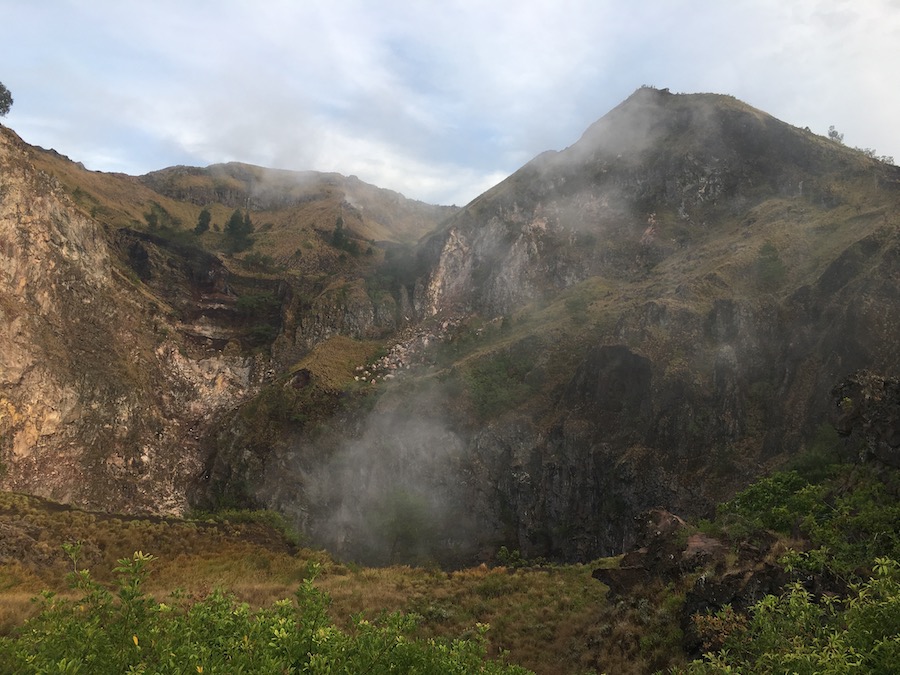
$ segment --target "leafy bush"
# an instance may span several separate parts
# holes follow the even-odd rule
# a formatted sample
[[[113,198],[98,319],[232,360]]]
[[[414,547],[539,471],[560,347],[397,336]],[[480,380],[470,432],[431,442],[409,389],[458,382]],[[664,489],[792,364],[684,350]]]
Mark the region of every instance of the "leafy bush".
[[[485,660],[484,626],[478,626],[478,634],[472,639],[445,641],[412,639],[416,616],[392,613],[375,622],[355,616],[353,629],[346,632],[333,625],[326,614],[330,598],[314,586],[315,564],[292,600],[280,600],[268,608],[254,612],[220,591],[192,604],[178,597],[170,604],[156,602],[141,590],[154,557],[137,552],[132,558],[119,560],[117,593],[112,593],[93,581],[86,570],[71,575],[81,597],[71,600],[44,593],[41,613],[26,624],[17,637],[0,640],[0,671],[22,673],[224,673],[475,673],[527,673],[521,668]]]
[[[859,483],[846,491],[825,495],[825,505],[821,507],[819,517],[804,519],[803,529],[815,545],[828,550],[828,567],[840,574],[851,574],[876,557],[887,557],[900,560],[900,533],[897,526],[900,521],[900,507],[895,490],[887,481],[880,480],[864,471],[855,477]],[[885,477],[898,477],[894,472]]]
[[[732,534],[744,534],[760,529],[805,536],[819,551],[795,560],[795,566],[820,571],[824,566],[840,576],[856,573],[876,557],[900,558],[900,533],[895,525],[900,521],[900,503],[897,498],[900,472],[893,470],[879,470],[871,467],[843,466],[832,478],[816,483],[810,483],[795,471],[781,472],[760,480],[718,508],[719,519]]]
[[[732,672],[813,674],[818,673],[895,673],[900,659],[900,566],[889,558],[877,558],[874,563],[875,577],[852,588],[848,598],[826,596],[816,599],[798,583],[779,596],[768,595],[753,606],[748,621],[738,621],[728,607],[713,618],[700,619],[697,624],[720,630],[726,625],[721,649],[705,654],[703,661],[696,661],[685,670],[689,673],[721,673]]]
[[[209,230],[211,221],[211,213],[207,208],[203,208],[199,214],[197,223],[194,229],[194,234],[201,235]]]
[[[756,528],[767,529],[789,534],[802,518],[819,509],[819,490],[810,484],[795,471],[776,473],[760,480],[738,494],[731,500],[719,506],[718,514],[726,518],[730,515],[743,519]]]
[[[271,341],[277,334],[280,315],[281,300],[273,293],[267,291],[260,293],[250,293],[239,296],[235,306],[239,315],[249,327],[247,337],[251,344],[260,345]]]
[[[244,269],[253,271],[268,272],[270,273],[276,271],[277,266],[275,260],[269,255],[260,253],[255,251],[252,251],[239,260],[241,265]]]
[[[281,513],[267,509],[241,509],[230,508],[211,511],[196,510],[190,514],[191,519],[196,520],[212,521],[222,523],[248,523],[264,525],[280,533],[290,544],[297,546],[301,543],[301,535],[285,518]]]
[[[0,117],[5,116],[9,111],[14,101],[10,91],[6,86],[0,83]]]
[[[243,215],[239,209],[234,211],[225,226],[223,231],[226,236],[226,246],[229,251],[233,253],[239,252],[250,248],[254,242],[251,236],[254,230],[251,218],[249,212]]]

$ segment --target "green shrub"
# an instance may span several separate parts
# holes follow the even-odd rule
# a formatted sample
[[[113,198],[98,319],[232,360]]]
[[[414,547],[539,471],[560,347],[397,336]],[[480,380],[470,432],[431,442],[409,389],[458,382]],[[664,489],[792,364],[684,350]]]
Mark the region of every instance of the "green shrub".
[[[746,521],[756,528],[769,529],[788,534],[805,516],[819,508],[817,487],[811,485],[795,471],[776,473],[760,480],[738,494],[731,500],[719,506],[717,511],[720,516],[735,516]]]
[[[703,660],[694,662],[684,671],[690,673],[792,673],[801,674],[826,673],[895,673],[900,659],[900,567],[891,559],[877,558],[874,565],[875,577],[852,588],[847,598],[826,596],[816,599],[798,583],[779,596],[768,595],[753,606],[747,620],[739,620],[729,607],[713,616],[698,618],[697,627],[715,629],[722,638],[722,648],[706,653]]]
[[[900,561],[900,532],[897,525],[900,521],[900,503],[897,499],[896,485],[892,488],[886,480],[881,480],[870,471],[862,470],[855,475],[848,476],[845,480],[855,479],[858,483],[850,488],[825,495],[823,507],[819,509],[818,517],[807,517],[801,527],[815,545],[827,549],[829,568],[840,575],[852,574],[876,557],[887,557]],[[897,479],[897,472],[891,472],[883,477]]]
[[[260,253],[256,251],[251,251],[242,257],[239,262],[244,269],[255,271],[270,273],[276,271],[277,266],[275,260],[269,255]]]
[[[64,599],[45,592],[40,614],[26,624],[16,637],[0,639],[0,672],[21,673],[60,673],[102,675],[106,673],[412,673],[527,673],[524,669],[486,660],[484,634],[487,626],[479,626],[475,638],[446,641],[413,639],[417,617],[393,612],[374,622],[355,616],[353,628],[347,632],[330,623],[327,613],[330,598],[314,586],[315,563],[292,600],[280,600],[270,607],[254,612],[228,595],[218,591],[193,604],[177,598],[170,604],[156,602],[141,590],[154,557],[137,552],[131,559],[119,560],[117,593],[113,593],[93,581],[86,570],[72,575],[75,587],[82,593],[76,600]]]
[[[287,542],[298,547],[302,538],[300,534],[285,518],[281,513],[267,509],[242,509],[228,508],[210,512],[200,510],[190,513],[191,519],[219,522],[259,524],[270,528],[282,534]]]
[[[829,471],[834,476],[817,483],[810,483],[796,471],[779,472],[758,481],[717,508],[717,520],[732,536],[746,536],[757,530],[772,530],[786,535],[801,534],[823,553],[795,560],[796,567],[819,571],[825,567],[840,576],[857,573],[876,557],[900,558],[900,533],[896,525],[900,520],[900,503],[897,498],[900,471],[847,465]]]

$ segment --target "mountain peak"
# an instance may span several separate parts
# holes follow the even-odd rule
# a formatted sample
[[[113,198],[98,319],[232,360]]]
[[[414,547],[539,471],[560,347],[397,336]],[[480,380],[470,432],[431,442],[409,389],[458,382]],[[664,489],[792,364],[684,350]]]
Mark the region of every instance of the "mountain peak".
[[[444,225],[446,233],[470,231],[475,239],[486,241],[485,254],[470,258],[473,282],[468,286],[462,273],[440,279],[432,284],[432,306],[440,305],[442,295],[493,315],[507,313],[524,302],[591,276],[628,277],[640,274],[640,270],[684,249],[688,241],[698,242],[709,233],[708,223],[720,231],[732,226],[750,210],[771,199],[801,199],[814,208],[833,208],[847,198],[836,193],[838,182],[861,180],[894,185],[900,171],[832,140],[788,124],[733,97],[716,94],[674,94],[664,89],[642,87],[588,128],[575,144],[559,152],[544,152],[493,189],[481,196]],[[542,250],[551,252],[574,238],[584,242],[565,262],[544,260]],[[511,273],[505,257],[516,261],[517,274]],[[500,241],[519,242],[507,249]]]
[[[788,163],[817,173],[823,169],[847,169],[853,163],[870,165],[865,157],[852,149],[805,129],[792,126],[732,96],[712,93],[674,94],[668,90],[643,86],[587,129],[578,142],[561,153],[560,161],[591,161],[617,159],[640,161],[648,158],[655,161],[690,156],[698,160],[747,164],[767,164],[767,173]]]

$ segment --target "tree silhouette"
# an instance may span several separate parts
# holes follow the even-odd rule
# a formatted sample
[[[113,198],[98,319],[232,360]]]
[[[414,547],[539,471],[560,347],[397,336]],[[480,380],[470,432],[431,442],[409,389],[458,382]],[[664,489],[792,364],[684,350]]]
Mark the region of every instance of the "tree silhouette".
[[[13,98],[7,87],[0,81],[0,117],[7,115],[13,103]]]
[[[199,214],[197,223],[195,227],[194,232],[199,235],[209,230],[211,219],[211,212],[205,208]]]
[[[244,216],[239,209],[234,211],[224,228],[224,232],[228,239],[229,248],[234,252],[242,251],[252,246],[253,242],[249,235],[253,232],[253,227],[249,212]]]

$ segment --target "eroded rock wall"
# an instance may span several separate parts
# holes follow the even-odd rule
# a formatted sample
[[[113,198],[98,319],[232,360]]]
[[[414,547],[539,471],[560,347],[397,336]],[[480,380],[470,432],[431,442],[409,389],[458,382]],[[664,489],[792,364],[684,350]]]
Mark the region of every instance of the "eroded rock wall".
[[[21,491],[87,507],[126,512],[180,513],[186,508],[185,485],[202,469],[197,440],[220,411],[235,405],[252,389],[258,365],[243,357],[192,351],[177,334],[177,316],[135,280],[114,253],[103,225],[77,209],[57,180],[34,168],[29,148],[10,131],[0,127],[0,441],[1,489]]]

